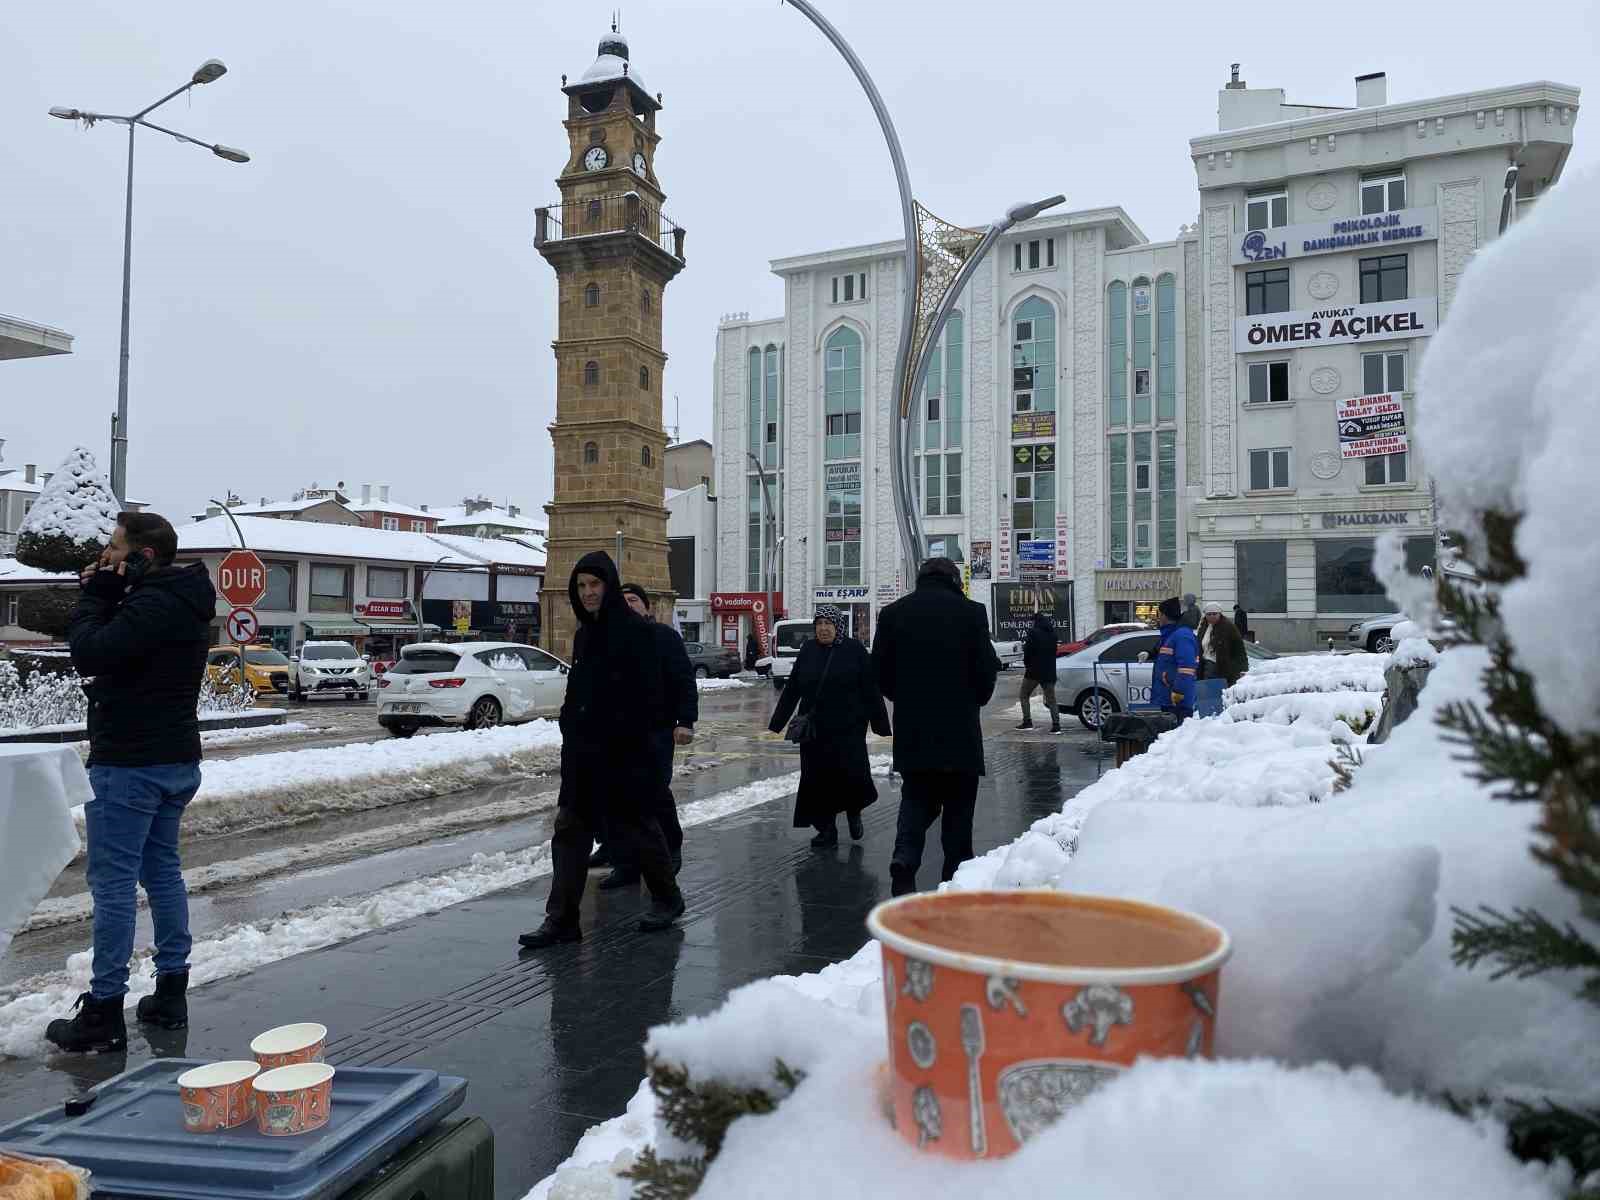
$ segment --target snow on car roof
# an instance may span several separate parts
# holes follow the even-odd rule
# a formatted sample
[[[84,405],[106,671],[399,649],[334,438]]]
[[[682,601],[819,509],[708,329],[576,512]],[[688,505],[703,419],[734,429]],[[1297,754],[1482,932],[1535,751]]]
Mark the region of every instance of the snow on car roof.
[[[445,567],[478,567],[492,564],[525,567],[544,567],[545,554],[519,542],[454,535],[372,529],[360,526],[281,520],[263,517],[235,516],[248,546],[256,552],[311,555],[408,563],[439,563]],[[238,547],[229,517],[220,514],[177,529],[180,552],[190,554],[213,551],[227,552]]]

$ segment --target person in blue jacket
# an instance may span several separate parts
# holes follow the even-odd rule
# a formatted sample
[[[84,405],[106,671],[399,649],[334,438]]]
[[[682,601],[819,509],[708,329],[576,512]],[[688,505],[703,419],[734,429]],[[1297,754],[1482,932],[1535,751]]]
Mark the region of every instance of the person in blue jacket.
[[[1184,621],[1183,602],[1177,597],[1170,597],[1159,606],[1162,622],[1160,630],[1162,636],[1152,680],[1152,697],[1163,711],[1175,715],[1180,722],[1194,715],[1199,649],[1195,633]]]

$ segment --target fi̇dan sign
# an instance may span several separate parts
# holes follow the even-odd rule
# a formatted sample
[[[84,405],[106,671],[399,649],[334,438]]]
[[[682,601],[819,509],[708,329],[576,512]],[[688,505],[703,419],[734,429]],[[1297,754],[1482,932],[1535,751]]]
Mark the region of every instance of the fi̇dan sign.
[[[1235,326],[1235,351],[1241,353],[1431,336],[1436,330],[1437,305],[1435,296],[1406,300],[1264,314],[1237,318]]]
[[[1337,427],[1342,459],[1349,459],[1408,452],[1409,448],[1402,397],[1399,393],[1382,393],[1340,400],[1336,404]]]

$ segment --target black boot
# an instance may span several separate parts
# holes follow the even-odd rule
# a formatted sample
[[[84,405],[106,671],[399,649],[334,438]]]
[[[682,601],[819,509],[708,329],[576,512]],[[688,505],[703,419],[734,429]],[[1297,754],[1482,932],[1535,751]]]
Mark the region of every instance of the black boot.
[[[1026,718],[1015,727],[1015,728],[1019,730],[1031,729],[1033,727],[1031,719]]]
[[[675,890],[669,898],[653,897],[649,911],[639,920],[638,929],[642,932],[654,932],[663,931],[673,926],[686,910],[686,904],[680,891]]]
[[[683,864],[683,860],[681,852],[673,852],[671,855],[671,862],[674,875],[681,873]]]
[[[848,810],[847,815],[848,828],[851,838],[856,841],[860,841],[864,836],[864,828],[859,810]]]
[[[1058,734],[1062,732],[1062,728],[1059,720],[1059,716],[1052,720],[1051,733]]]
[[[596,885],[602,890],[612,890],[636,886],[642,877],[638,871],[626,868],[617,867]]]
[[[540,949],[563,943],[582,941],[582,930],[576,925],[563,925],[552,918],[548,917],[536,931],[520,935],[518,940],[520,945],[527,949]]]
[[[830,826],[820,830],[810,841],[810,845],[814,848],[826,848],[838,845],[838,834],[836,826]]]
[[[890,867],[892,898],[916,892],[915,875],[902,865],[892,863]]]
[[[187,972],[157,975],[155,994],[141,998],[138,1002],[136,1013],[140,1022],[152,1024],[167,1030],[181,1030],[187,1027],[186,989],[189,976]]]
[[[60,1049],[71,1052],[108,1051],[124,1051],[127,1046],[123,995],[97,1001],[87,991],[79,996],[74,1006],[78,1010],[75,1017],[52,1020],[46,1029],[46,1038]]]

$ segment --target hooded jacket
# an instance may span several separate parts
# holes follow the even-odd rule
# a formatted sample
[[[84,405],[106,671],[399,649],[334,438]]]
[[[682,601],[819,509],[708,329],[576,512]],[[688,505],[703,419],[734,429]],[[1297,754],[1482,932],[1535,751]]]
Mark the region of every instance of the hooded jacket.
[[[124,592],[102,580],[107,571],[92,578],[69,621],[68,636],[73,666],[86,680],[91,766],[149,766],[195,762],[201,758],[197,706],[209,643],[209,626],[215,617],[216,593],[204,564],[152,568]]]
[[[1046,613],[1038,612],[1034,617],[1024,643],[1023,661],[1025,678],[1044,684],[1054,684],[1057,679],[1056,659],[1057,649],[1057,637],[1054,623]]]
[[[597,551],[582,556],[569,577],[569,599],[578,623],[571,669],[560,714],[565,749],[584,752],[635,754],[644,758],[665,706],[657,642],[648,623],[626,606],[615,564],[605,552]],[[578,595],[579,573],[598,576],[606,586],[599,611],[593,615],[585,609]]]
[[[1185,710],[1192,715],[1195,706],[1199,650],[1196,634],[1184,621],[1180,601],[1172,599],[1161,604],[1163,623],[1160,628],[1162,638],[1153,673],[1151,700],[1163,711]]]

